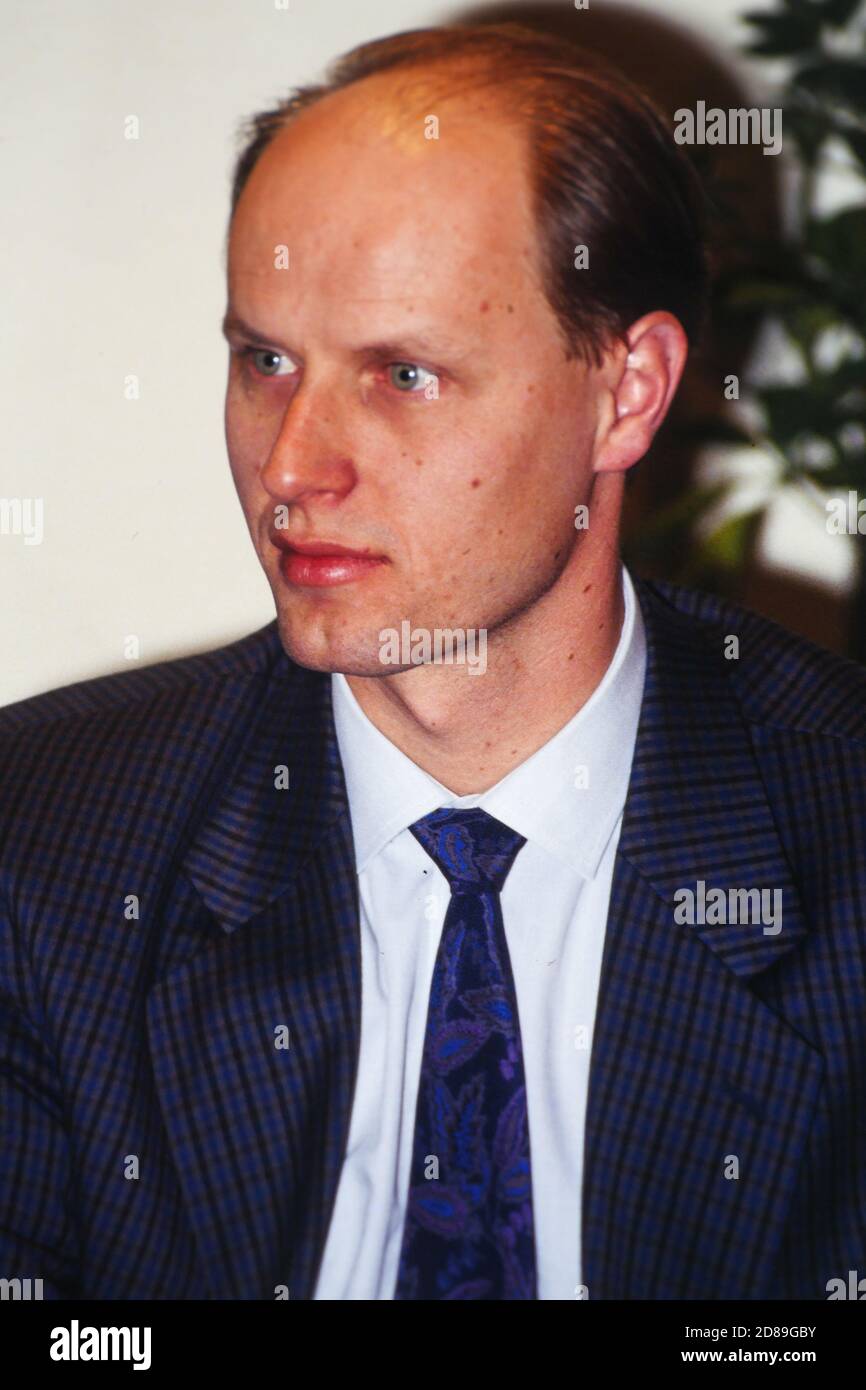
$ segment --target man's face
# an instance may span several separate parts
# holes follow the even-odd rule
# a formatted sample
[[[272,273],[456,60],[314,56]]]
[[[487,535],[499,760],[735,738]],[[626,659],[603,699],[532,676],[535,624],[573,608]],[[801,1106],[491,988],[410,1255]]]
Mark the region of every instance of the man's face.
[[[226,404],[227,441],[233,474],[254,543],[274,594],[281,640],[288,654],[304,666],[356,675],[390,675],[399,667],[380,664],[382,629],[487,629],[490,644],[503,624],[532,622],[532,608],[562,573],[577,539],[573,509],[589,499],[596,398],[594,373],[566,358],[555,318],[541,290],[523,135],[480,99],[464,98],[411,110],[395,101],[387,80],[373,78],[321,101],[280,134],[259,160],[238,204],[230,236],[228,337],[232,349]],[[363,553],[366,559],[314,557],[302,549],[320,543]],[[425,138],[424,114],[440,114],[439,140]]]

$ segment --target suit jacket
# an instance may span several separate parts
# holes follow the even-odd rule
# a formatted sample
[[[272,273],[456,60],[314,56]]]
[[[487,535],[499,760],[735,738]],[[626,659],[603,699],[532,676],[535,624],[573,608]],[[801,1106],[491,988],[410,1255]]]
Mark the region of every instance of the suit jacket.
[[[358,895],[348,805],[332,720],[329,676],[298,667],[285,657],[274,622],[246,639],[206,654],[76,684],[0,710],[2,764],[0,956],[0,1275],[43,1279],[46,1297],[259,1299],[312,1298],[347,1139],[359,1042],[360,994]],[[866,672],[751,614],[697,592],[636,580],[648,640],[646,685],[611,894],[590,1070],[583,1198],[583,1277],[591,1299],[826,1299],[828,1280],[866,1272],[866,963]],[[678,924],[674,895],[701,880],[709,888],[782,890],[783,926],[774,934],[751,922]],[[739,636],[739,658],[725,657],[727,635]]]

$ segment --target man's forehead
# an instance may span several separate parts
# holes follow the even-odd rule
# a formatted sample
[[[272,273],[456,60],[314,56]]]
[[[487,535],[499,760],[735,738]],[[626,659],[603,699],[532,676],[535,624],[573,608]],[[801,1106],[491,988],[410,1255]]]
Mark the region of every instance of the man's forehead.
[[[380,162],[373,187],[354,169],[341,180],[338,166],[331,176],[315,165],[308,173],[288,156],[282,167],[272,165],[267,182],[249,186],[238,208],[229,239],[229,273],[242,277],[270,276],[284,246],[284,274],[324,275],[356,299],[365,293],[375,299],[406,293],[412,286],[439,285],[471,273],[473,279],[502,278],[512,265],[525,275],[527,258],[535,259],[536,233],[530,201],[487,167],[463,165],[446,156],[447,167],[414,178]],[[366,291],[351,283],[356,274],[363,275]]]
[[[392,228],[372,229],[371,235],[333,239],[314,235],[290,238],[288,268],[276,268],[270,246],[241,245],[229,260],[229,298],[239,314],[251,320],[262,333],[276,333],[281,323],[307,331],[314,323],[318,332],[344,340],[367,339],[371,330],[377,338],[430,337],[429,352],[450,351],[458,344],[466,325],[496,306],[524,303],[529,285],[529,267],[503,243],[489,249],[487,242],[467,238],[447,254],[448,242],[422,221],[397,234]],[[453,331],[455,344],[442,342],[443,336]]]
[[[300,115],[264,151],[239,202],[228,250],[231,297],[242,311],[257,315],[278,298],[290,317],[313,305],[343,303],[354,325],[375,309],[377,331],[384,332],[391,307],[402,331],[426,298],[461,318],[467,300],[515,299],[535,261],[535,230],[530,197],[520,159],[520,137],[455,99],[448,105],[448,124],[438,140],[428,140],[412,113],[424,113],[425,104],[400,93],[388,118],[412,127],[413,152],[383,136],[382,121],[387,100],[364,97],[365,82],[329,97]],[[275,268],[276,247],[286,247],[284,269]]]
[[[364,97],[372,78],[321,99],[288,123],[259,157],[240,200],[235,221],[255,227],[267,210],[298,221],[310,214],[309,200],[318,199],[315,216],[327,219],[329,208],[338,209],[344,224],[358,202],[367,212],[373,200],[393,217],[416,204],[442,202],[470,213],[490,203],[519,217],[529,191],[525,132],[514,121],[497,117],[491,110],[479,110],[470,95],[453,98],[440,114],[390,93]]]
[[[254,246],[243,248],[229,260],[229,302],[237,315],[266,335],[310,331],[342,341],[369,341],[371,333],[383,341],[411,336],[416,342],[426,338],[428,352],[452,352],[458,348],[465,328],[481,305],[524,298],[513,264],[506,266],[500,252],[493,259],[467,249],[458,257],[441,256],[441,246],[415,235],[394,240],[384,232],[380,243],[366,239],[360,244],[333,244],[312,237],[291,248],[288,270],[276,268],[273,256],[258,255]]]

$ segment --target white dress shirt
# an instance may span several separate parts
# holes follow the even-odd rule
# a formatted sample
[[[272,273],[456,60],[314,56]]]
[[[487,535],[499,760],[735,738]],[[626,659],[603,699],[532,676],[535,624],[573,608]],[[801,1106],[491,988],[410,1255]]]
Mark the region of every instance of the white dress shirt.
[[[643,622],[630,577],[622,566],[624,621],[614,657],[589,700],[557,734],[490,789],[479,795],[456,796],[406,757],[363,713],[342,674],[332,676],[334,719],[349,801],[359,885],[362,983],[360,1055],[346,1152],[314,1298],[391,1300],[396,1283],[408,1189],[416,1104],[430,986],[450,892],[447,880],[407,827],[440,806],[479,806],[525,838],[501,892],[503,920],[516,989],[526,1080],[539,1300],[573,1300],[581,1283],[581,1210],[584,1128],[592,1037],[611,884],[643,692],[646,652]]]

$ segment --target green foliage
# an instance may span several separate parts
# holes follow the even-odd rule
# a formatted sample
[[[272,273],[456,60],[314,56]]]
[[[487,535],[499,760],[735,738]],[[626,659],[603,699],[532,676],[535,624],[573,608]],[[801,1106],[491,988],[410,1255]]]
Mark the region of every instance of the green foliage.
[[[821,49],[823,30],[843,28],[854,18],[860,7],[860,0],[790,0],[786,0],[781,9],[773,12],[753,12],[742,17],[758,31],[755,40],[747,47],[747,51],[760,56],[787,56]]]
[[[816,209],[815,180],[831,161],[866,179],[866,35],[862,0],[785,0],[772,9],[743,16],[755,35],[746,50],[757,57],[785,57],[790,75],[773,105],[782,108],[786,158],[795,155],[798,195],[794,216],[780,244],[745,246],[738,266],[718,285],[714,314],[717,326],[729,334],[769,319],[777,324],[799,367],[799,383],[791,385],[790,362],[784,379],[757,386],[745,383],[742,396],[762,423],[744,437],[777,460],[779,486],[802,484],[813,496],[853,489],[866,494],[866,207],[863,203],[824,215]],[[757,512],[733,517],[701,541],[692,569],[729,572],[745,564],[761,518]],[[721,416],[698,425],[703,440],[721,445],[744,441],[740,426]],[[693,525],[716,498],[698,490],[687,521]],[[661,525],[682,525],[669,508],[659,519]]]

